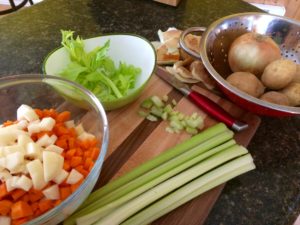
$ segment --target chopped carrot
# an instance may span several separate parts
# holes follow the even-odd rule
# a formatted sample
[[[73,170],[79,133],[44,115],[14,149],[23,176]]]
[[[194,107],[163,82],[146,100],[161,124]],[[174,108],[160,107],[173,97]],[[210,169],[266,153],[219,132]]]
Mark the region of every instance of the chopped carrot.
[[[65,126],[56,126],[55,129],[55,134],[56,132],[57,136],[68,135],[69,133],[68,127],[67,129]]]
[[[49,210],[49,209],[53,207],[53,205],[52,200],[47,199],[43,199],[41,200],[40,200],[38,204],[39,208],[39,209],[41,212],[45,212]]]
[[[62,187],[58,190],[60,191],[60,196],[61,200],[63,200],[67,198],[72,192],[70,187]]]
[[[91,156],[91,157],[93,160],[97,160],[98,156],[100,152],[99,148],[98,147],[94,147],[90,150],[92,151]]]
[[[32,207],[33,212],[37,212],[35,211],[38,210],[39,206],[38,202],[35,202],[31,204],[31,209]]]
[[[56,200],[54,203],[55,206],[59,205],[62,201],[60,200]]]
[[[8,195],[8,192],[6,188],[6,184],[5,183],[1,183],[3,184],[0,184],[0,200]]]
[[[94,166],[94,162],[91,162],[90,167],[89,165],[88,171],[91,171]]]
[[[37,217],[41,215],[42,214],[44,213],[39,209],[37,209],[34,213],[34,217]]]
[[[75,154],[77,150],[74,148],[75,149],[71,149],[66,152],[66,157],[67,159],[71,159]]]
[[[82,161],[82,157],[78,156],[75,156],[71,158],[71,167],[75,168],[76,167],[82,164],[83,160]]]
[[[83,150],[80,148],[76,148],[75,156],[83,156]]]
[[[55,143],[56,145],[64,149],[67,149],[68,147],[67,139],[62,138],[58,138]]]
[[[53,133],[52,131],[41,131],[41,132],[34,134],[36,135],[38,139],[45,135],[46,133],[49,137],[54,134]]]
[[[69,135],[72,137],[76,137],[77,135],[75,128],[69,128]]]
[[[29,195],[26,191],[26,194],[25,194],[19,199],[26,202],[29,202],[30,198],[29,199]]]
[[[12,201],[6,200],[1,200],[0,203],[0,215],[4,216],[8,215],[11,209],[12,203],[13,205]]]
[[[83,153],[84,158],[90,158],[92,153],[91,151],[84,151],[84,155]]]
[[[71,188],[72,192],[75,192],[79,186],[80,186],[83,181],[83,179],[80,180],[76,183],[71,185]]]
[[[67,171],[70,171],[71,170],[71,166],[69,160],[64,160],[63,169]]]
[[[98,143],[98,140],[95,138],[89,140],[90,142],[90,146],[92,147],[96,147]]]
[[[16,122],[12,121],[9,120],[3,123],[4,128],[5,127],[9,126],[14,124]]]
[[[85,177],[88,175],[88,171],[84,169],[82,165],[78,166],[74,168],[79,172]]]
[[[17,200],[25,194],[27,194],[25,193],[27,192],[22,189],[15,189],[15,190],[10,193],[10,194],[14,201],[16,201]]]
[[[29,221],[31,219],[29,217],[25,217],[25,218],[16,219],[12,220],[12,225],[20,225],[25,223]]]
[[[74,137],[70,137],[67,141],[68,145],[68,148],[71,149],[76,147],[76,142]]]
[[[83,165],[84,169],[88,170],[90,166],[90,165],[93,161],[94,160],[90,157],[88,157],[85,159],[84,166]]]
[[[70,120],[71,114],[69,111],[65,111],[60,113],[56,116],[56,121],[59,122],[64,122]]]
[[[57,114],[56,110],[52,109],[44,109],[43,112],[43,117],[51,117],[55,119],[56,119],[57,115]]]
[[[40,119],[43,118],[43,111],[39,109],[34,109],[35,113],[37,114]]]
[[[15,203],[11,206],[11,218],[13,219],[17,219],[22,218],[33,215],[33,213],[32,209],[29,205],[29,204],[23,201],[19,201]]]
[[[30,189],[29,192],[29,199],[31,203],[33,203],[43,198],[44,196],[42,192],[43,191],[32,189]]]

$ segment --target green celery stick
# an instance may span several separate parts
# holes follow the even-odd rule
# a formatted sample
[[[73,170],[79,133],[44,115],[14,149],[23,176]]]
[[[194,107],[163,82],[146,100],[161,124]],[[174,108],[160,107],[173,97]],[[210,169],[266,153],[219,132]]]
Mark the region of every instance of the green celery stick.
[[[118,188],[132,180],[138,177],[144,173],[154,168],[172,158],[184,152],[188,149],[192,148],[209,139],[220,133],[221,133],[228,129],[223,123],[219,123],[194,136],[187,140],[162,153],[158,156],[148,161],[137,168],[129,172],[123,176],[115,180],[110,182],[106,185],[91,194],[83,204],[80,208],[84,208],[87,205],[93,202],[97,199],[105,195],[115,189]]]
[[[155,220],[187,202],[201,194],[233,178],[249,171],[255,168],[252,157],[248,154],[231,161],[213,170],[180,188],[151,205],[145,208],[130,218],[122,223],[122,225],[144,225],[149,224]]]
[[[248,150],[240,146],[233,146],[207,159],[188,169],[173,177],[154,187],[140,195],[117,208],[112,211],[95,223],[97,225],[115,225],[119,224],[145,207],[162,197],[203,174],[216,167],[232,159],[242,155],[247,154]],[[78,224],[86,225],[91,223],[84,223],[84,221],[78,220]]]
[[[217,153],[225,150],[230,147],[237,145],[233,139],[227,142],[214,148],[199,155],[193,156],[195,154],[187,154],[191,152],[191,151],[186,152],[186,155],[190,156],[190,159],[186,161],[182,161],[183,154],[150,171],[139,178],[125,185],[119,190],[114,191],[111,193],[114,198],[109,200],[107,204],[97,207],[94,211],[90,211],[91,213],[81,217],[77,220],[79,225],[85,222],[93,223],[102,217],[109,212],[123,204],[133,198],[139,195],[170,178],[175,175],[204,160]],[[170,165],[177,165],[166,172],[160,170],[164,170]],[[152,176],[158,173],[159,171],[161,175],[157,176]],[[102,203],[102,199],[100,199],[100,202]],[[103,201],[107,200],[103,198]],[[150,177],[154,177],[153,179]]]
[[[221,133],[197,146],[185,152],[180,155],[175,159],[176,156],[163,164],[159,165],[155,168],[149,171],[148,170],[148,175],[144,176],[137,177],[137,180],[134,182],[129,182],[118,188],[112,189],[110,193],[108,193],[104,196],[96,199],[91,203],[87,206],[81,209],[67,219],[64,223],[65,225],[74,224],[74,219],[85,215],[121,197],[127,193],[144,184],[158,176],[188,160],[198,155],[199,154],[219,145],[227,141],[233,137],[233,133],[227,129],[225,132]],[[134,181],[134,178],[131,180]]]

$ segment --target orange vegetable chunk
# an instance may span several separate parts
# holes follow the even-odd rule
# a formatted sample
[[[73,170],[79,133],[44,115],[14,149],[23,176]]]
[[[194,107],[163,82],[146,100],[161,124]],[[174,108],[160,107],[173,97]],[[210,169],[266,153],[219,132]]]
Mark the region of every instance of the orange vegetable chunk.
[[[11,206],[11,218],[14,219],[18,219],[26,217],[33,215],[33,211],[29,204],[23,201],[19,201],[15,203]]]

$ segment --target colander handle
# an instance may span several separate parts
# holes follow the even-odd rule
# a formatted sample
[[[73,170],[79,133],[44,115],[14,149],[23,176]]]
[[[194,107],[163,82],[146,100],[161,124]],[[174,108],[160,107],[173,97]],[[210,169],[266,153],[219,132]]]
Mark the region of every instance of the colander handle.
[[[201,60],[201,56],[197,53],[189,48],[188,48],[184,42],[185,37],[189,34],[193,32],[202,32],[202,33],[207,29],[204,27],[192,27],[190,28],[189,28],[183,31],[180,37],[179,43],[181,48],[189,54],[198,59]]]

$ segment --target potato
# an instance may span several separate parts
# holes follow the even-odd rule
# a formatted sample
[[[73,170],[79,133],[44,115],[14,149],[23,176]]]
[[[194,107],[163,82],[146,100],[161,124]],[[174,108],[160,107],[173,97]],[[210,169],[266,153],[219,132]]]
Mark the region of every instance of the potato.
[[[260,80],[253,74],[249,72],[236,72],[227,77],[226,81],[240,90],[254,97],[258,97],[262,95],[264,91],[265,88],[264,87]]]
[[[290,105],[293,106],[299,106],[300,104],[300,83],[293,82],[290,84],[281,91],[284,94],[288,97]]]
[[[295,76],[293,80],[293,82],[295,82],[300,83],[300,65],[298,64],[297,63],[297,68]]]
[[[263,73],[261,77],[261,80],[264,85],[272,90],[278,90],[283,88],[287,86],[294,78],[296,73],[297,67],[296,63],[290,60],[286,59],[278,59],[268,64]]]
[[[281,105],[289,106],[289,100],[287,96],[282,93],[274,91],[270,91],[265,93],[259,98],[262,100],[272,103],[276,104]]]

